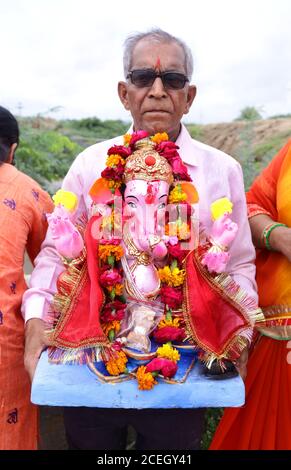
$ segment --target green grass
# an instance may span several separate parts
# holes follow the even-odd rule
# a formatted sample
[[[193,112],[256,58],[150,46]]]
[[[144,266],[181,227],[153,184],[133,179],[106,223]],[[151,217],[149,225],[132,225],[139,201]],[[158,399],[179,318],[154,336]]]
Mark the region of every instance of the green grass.
[[[223,414],[223,408],[208,408],[206,412],[205,419],[205,430],[202,437],[201,445],[201,449],[206,451],[209,447],[217,427],[221,418]]]

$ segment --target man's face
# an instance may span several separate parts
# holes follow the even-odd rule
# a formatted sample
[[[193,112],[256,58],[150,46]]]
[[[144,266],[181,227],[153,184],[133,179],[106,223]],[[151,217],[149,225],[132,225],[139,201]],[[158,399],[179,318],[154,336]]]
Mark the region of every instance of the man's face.
[[[131,112],[133,118],[135,130],[146,130],[152,135],[158,132],[167,132],[171,140],[176,140],[180,130],[180,123],[182,116],[188,112],[195,97],[196,91],[196,86],[190,86],[187,81],[183,89],[174,90],[164,87],[161,77],[157,77],[151,86],[140,88],[133,84],[130,79],[126,82],[119,82],[118,90],[120,98],[125,108]],[[179,45],[175,43],[154,43],[147,39],[139,41],[134,49],[132,57],[131,70],[144,69],[152,69],[158,72],[163,72],[168,71],[181,73],[185,75],[185,59],[183,51]]]

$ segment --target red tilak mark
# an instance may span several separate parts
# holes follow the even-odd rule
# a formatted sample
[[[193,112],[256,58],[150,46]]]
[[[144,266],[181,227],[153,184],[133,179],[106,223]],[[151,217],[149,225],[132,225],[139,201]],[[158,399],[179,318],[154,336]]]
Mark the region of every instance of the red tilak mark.
[[[147,196],[146,194],[145,200],[146,204],[150,204],[154,203],[155,199],[158,190],[159,189],[155,187],[150,183],[148,183],[147,188]]]
[[[155,70],[156,69],[160,70],[161,66],[160,58],[158,56],[157,61],[155,66]]]

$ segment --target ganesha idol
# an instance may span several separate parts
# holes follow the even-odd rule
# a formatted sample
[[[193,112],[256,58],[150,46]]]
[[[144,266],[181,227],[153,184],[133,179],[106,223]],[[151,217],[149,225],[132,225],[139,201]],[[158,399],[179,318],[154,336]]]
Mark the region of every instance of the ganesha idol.
[[[51,362],[87,364],[104,381],[110,382],[137,379],[139,389],[149,390],[160,380],[176,383],[185,381],[197,357],[209,368],[214,361],[219,365],[222,375],[228,363],[235,362],[251,339],[254,321],[262,315],[254,301],[248,297],[226,272],[229,258],[229,247],[237,232],[237,225],[231,220],[232,204],[226,197],[214,202],[210,208],[213,221],[211,232],[205,236],[205,229],[199,225],[198,201],[199,197],[175,144],[169,141],[165,133],[150,137],[146,132],[141,131],[125,136],[124,146],[115,146],[109,149],[105,169],[90,190],[92,205],[87,222],[75,220],[77,201],[73,193],[59,191],[55,197],[55,210],[48,218],[56,247],[64,263],[64,271],[57,281],[57,292],[51,306],[48,332],[50,339],[49,357]]]

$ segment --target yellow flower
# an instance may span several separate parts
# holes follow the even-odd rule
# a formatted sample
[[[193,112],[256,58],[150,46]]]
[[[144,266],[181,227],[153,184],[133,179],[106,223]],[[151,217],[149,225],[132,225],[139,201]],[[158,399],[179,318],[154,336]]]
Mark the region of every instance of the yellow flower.
[[[165,283],[171,287],[177,287],[183,284],[184,283],[185,275],[186,274],[184,269],[180,270],[177,266],[172,271],[169,266],[165,266],[164,268],[159,269],[158,273],[159,273],[160,280]]]
[[[107,337],[109,333],[112,330],[114,330],[115,336],[120,330],[120,321],[116,320],[114,320],[114,321],[106,323],[103,323],[102,326],[104,332]]]
[[[106,161],[106,165],[109,167],[113,167],[118,165],[120,162],[123,165],[125,165],[125,161],[120,155],[116,154],[112,154],[110,155],[109,155]]]
[[[117,296],[121,296],[123,293],[123,284],[117,284],[114,286],[108,286],[107,289],[110,293],[114,288],[115,292],[116,297]]]
[[[168,359],[173,361],[176,362],[180,360],[180,355],[178,351],[169,344],[167,343],[157,349],[157,356],[159,357]]]
[[[110,375],[116,376],[125,372],[126,368],[126,364],[128,360],[128,359],[124,352],[122,351],[118,351],[115,356],[106,363],[106,368]]]
[[[119,188],[121,186],[122,182],[123,181],[106,180],[108,181],[108,185],[109,189],[114,189],[114,190]]]
[[[186,222],[182,223],[175,222],[171,222],[165,226],[165,235],[172,236],[177,236],[179,240],[186,240],[190,238],[190,230],[189,226]]]
[[[146,372],[146,367],[144,366],[140,366],[137,371],[136,376],[136,377],[138,381],[138,386],[139,390],[151,390],[156,383],[157,385],[157,382],[153,376],[150,372]]]
[[[60,189],[57,192],[52,198],[54,202],[55,206],[62,205],[70,212],[74,212],[76,208],[78,203],[78,199],[76,195],[72,192],[66,191]]]
[[[110,256],[114,256],[114,257],[117,261],[121,259],[123,255],[123,248],[119,245],[104,245],[100,244],[99,247],[99,255],[100,259],[104,262],[107,262],[108,257]]]
[[[129,143],[131,139],[131,135],[129,134],[125,134],[123,137],[124,141],[124,145],[129,145]]]
[[[161,133],[156,133],[153,137],[152,135],[151,140],[157,144],[161,143],[163,141],[168,141],[169,139],[168,134],[165,132]]]
[[[158,325],[158,327],[159,329],[165,327],[171,326],[179,328],[180,327],[180,323],[181,319],[180,318],[176,318],[166,319],[166,318],[162,320],[161,321]]]
[[[187,194],[182,190],[181,185],[177,184],[174,188],[170,193],[169,198],[169,203],[172,204],[179,204],[177,203],[185,202],[187,199]]]
[[[215,201],[211,204],[211,210],[212,220],[216,220],[226,213],[232,214],[233,203],[227,198],[225,197],[219,199]]]

